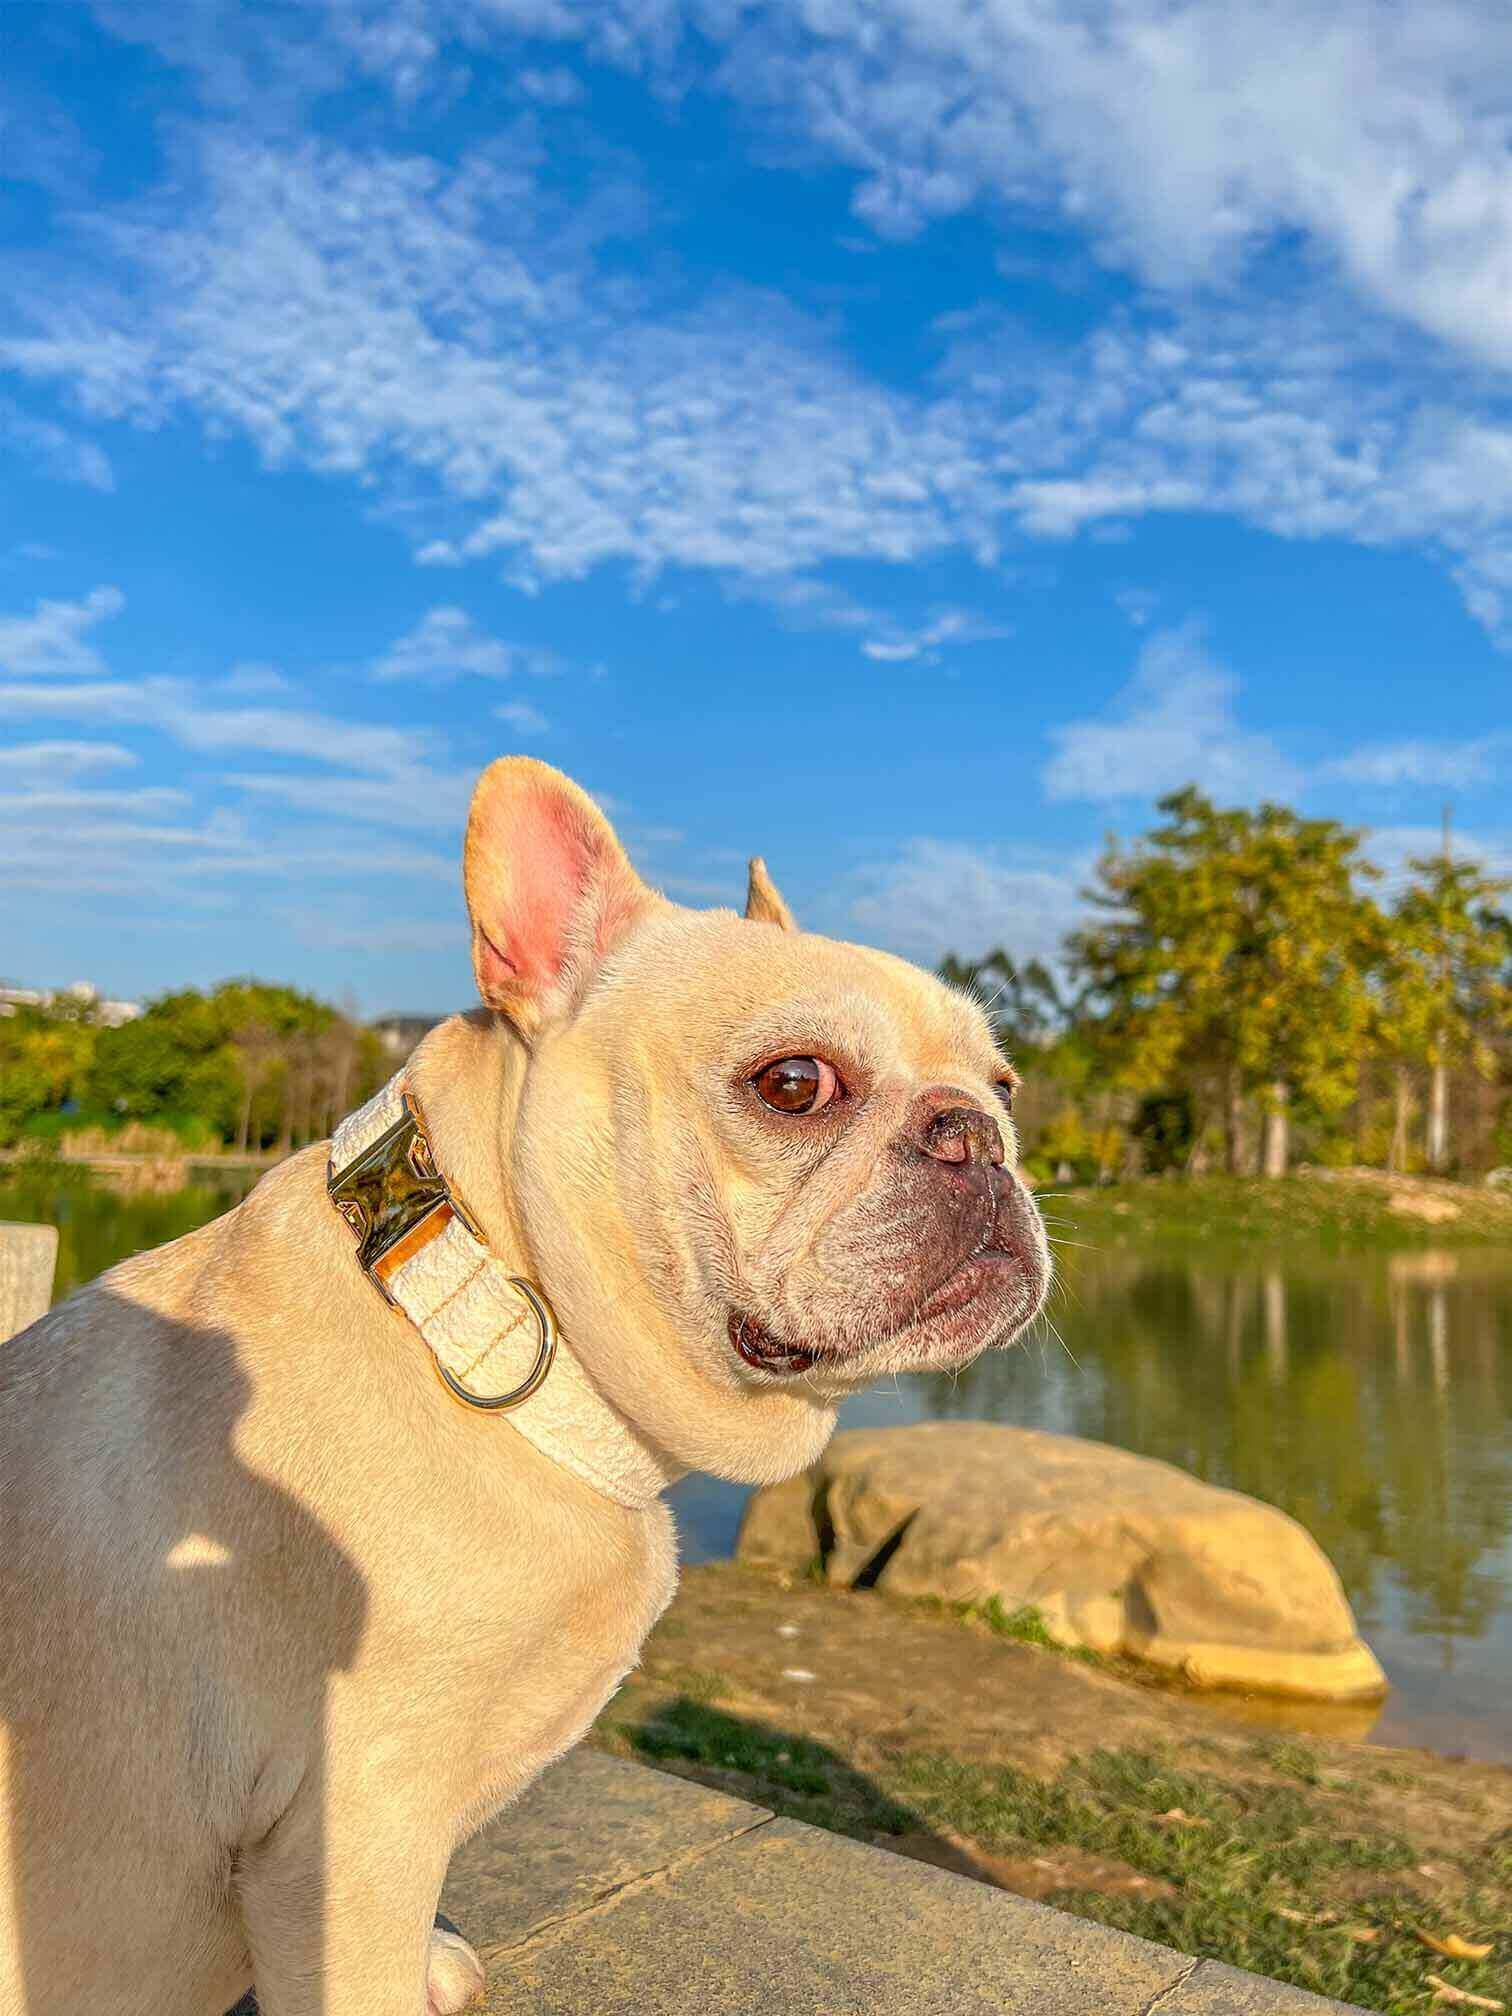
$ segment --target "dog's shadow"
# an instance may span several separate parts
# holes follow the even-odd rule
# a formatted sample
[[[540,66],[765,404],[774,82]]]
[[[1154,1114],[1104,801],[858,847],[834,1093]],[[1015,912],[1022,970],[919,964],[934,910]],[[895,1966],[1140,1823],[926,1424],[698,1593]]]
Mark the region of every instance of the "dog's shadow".
[[[618,1721],[613,1726],[639,1758],[794,1819],[855,1837],[942,1869],[995,1885],[998,1879],[961,1842],[941,1833],[928,1817],[891,1794],[830,1747],[800,1732],[741,1716],[683,1694],[631,1721]]]
[[[291,1922],[301,1927],[299,1964],[320,1969],[326,1872],[321,1841],[326,1700],[330,1676],[353,1665],[366,1629],[365,1580],[335,1538],[289,1488],[243,1461],[235,1434],[254,1397],[253,1380],[229,1331],[167,1319],[97,1285],[0,1346],[0,2008],[6,2016],[79,2016],[101,1978],[130,1983],[129,2004],[161,1982],[173,2007],[225,2008],[249,1981],[251,1955],[239,1908],[247,1827],[270,1759],[315,1816]],[[256,1639],[236,1620],[258,1617]]]

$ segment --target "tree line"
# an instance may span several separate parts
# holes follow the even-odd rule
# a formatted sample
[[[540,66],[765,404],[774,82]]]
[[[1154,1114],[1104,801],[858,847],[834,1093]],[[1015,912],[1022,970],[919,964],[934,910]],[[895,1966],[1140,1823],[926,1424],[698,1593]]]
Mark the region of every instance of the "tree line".
[[[236,979],[205,993],[190,988],[154,1000],[140,1016],[115,1026],[101,1026],[88,998],[61,996],[39,1007],[20,1006],[0,1022],[0,1146],[91,1128],[113,1130],[131,1121],[171,1130],[191,1146],[212,1144],[245,1152],[287,1151],[328,1135],[338,1120],[373,1091],[392,1068],[375,1033],[350,1015],[292,988]]]
[[[1086,893],[1090,918],[1066,939],[1058,969],[996,949],[971,963],[951,954],[940,972],[987,1000],[1003,1041],[1026,1071],[1020,1129],[1031,1167],[1084,1180],[1172,1170],[1284,1175],[1302,1150],[1309,1161],[1467,1174],[1512,1163],[1512,884],[1444,847],[1409,862],[1405,882],[1387,899],[1361,832],[1276,805],[1224,810],[1191,787],[1159,801],[1160,824],[1130,845],[1109,841]]]

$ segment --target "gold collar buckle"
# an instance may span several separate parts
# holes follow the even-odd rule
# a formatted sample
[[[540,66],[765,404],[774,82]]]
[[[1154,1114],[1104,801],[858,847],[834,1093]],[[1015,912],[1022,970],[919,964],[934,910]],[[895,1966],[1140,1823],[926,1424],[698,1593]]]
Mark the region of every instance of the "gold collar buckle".
[[[438,1170],[419,1107],[408,1090],[403,1092],[405,1113],[342,1171],[328,1171],[328,1196],[359,1238],[358,1264],[391,1306],[398,1306],[387,1284],[391,1274],[440,1235],[456,1216],[478,1240],[485,1240],[480,1225]]]

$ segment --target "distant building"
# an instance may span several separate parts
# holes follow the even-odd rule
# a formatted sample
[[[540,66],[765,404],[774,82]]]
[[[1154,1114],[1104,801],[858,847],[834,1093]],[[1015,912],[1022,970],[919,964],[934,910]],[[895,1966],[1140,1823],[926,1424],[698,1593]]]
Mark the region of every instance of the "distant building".
[[[442,1016],[396,1013],[375,1019],[370,1025],[378,1037],[386,1054],[398,1062],[409,1056],[423,1037],[447,1017]]]
[[[45,1009],[58,1005],[76,1006],[86,1020],[104,1027],[116,1027],[137,1018],[144,1012],[140,1003],[106,998],[90,982],[79,980],[58,989],[39,989],[0,983],[0,1017],[13,1015],[22,1007]]]

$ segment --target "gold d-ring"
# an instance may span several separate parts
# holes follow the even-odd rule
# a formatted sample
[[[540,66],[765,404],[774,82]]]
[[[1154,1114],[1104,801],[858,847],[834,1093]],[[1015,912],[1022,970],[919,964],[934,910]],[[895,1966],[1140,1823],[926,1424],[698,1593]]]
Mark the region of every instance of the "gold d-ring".
[[[539,1332],[538,1352],[532,1368],[520,1385],[505,1394],[482,1397],[471,1392],[456,1379],[433,1353],[433,1363],[444,1386],[461,1404],[478,1411],[506,1411],[521,1404],[540,1388],[551,1368],[558,1343],[558,1327],[555,1314],[545,1296],[530,1283],[519,1277],[508,1277],[511,1285],[521,1293],[535,1317]]]

